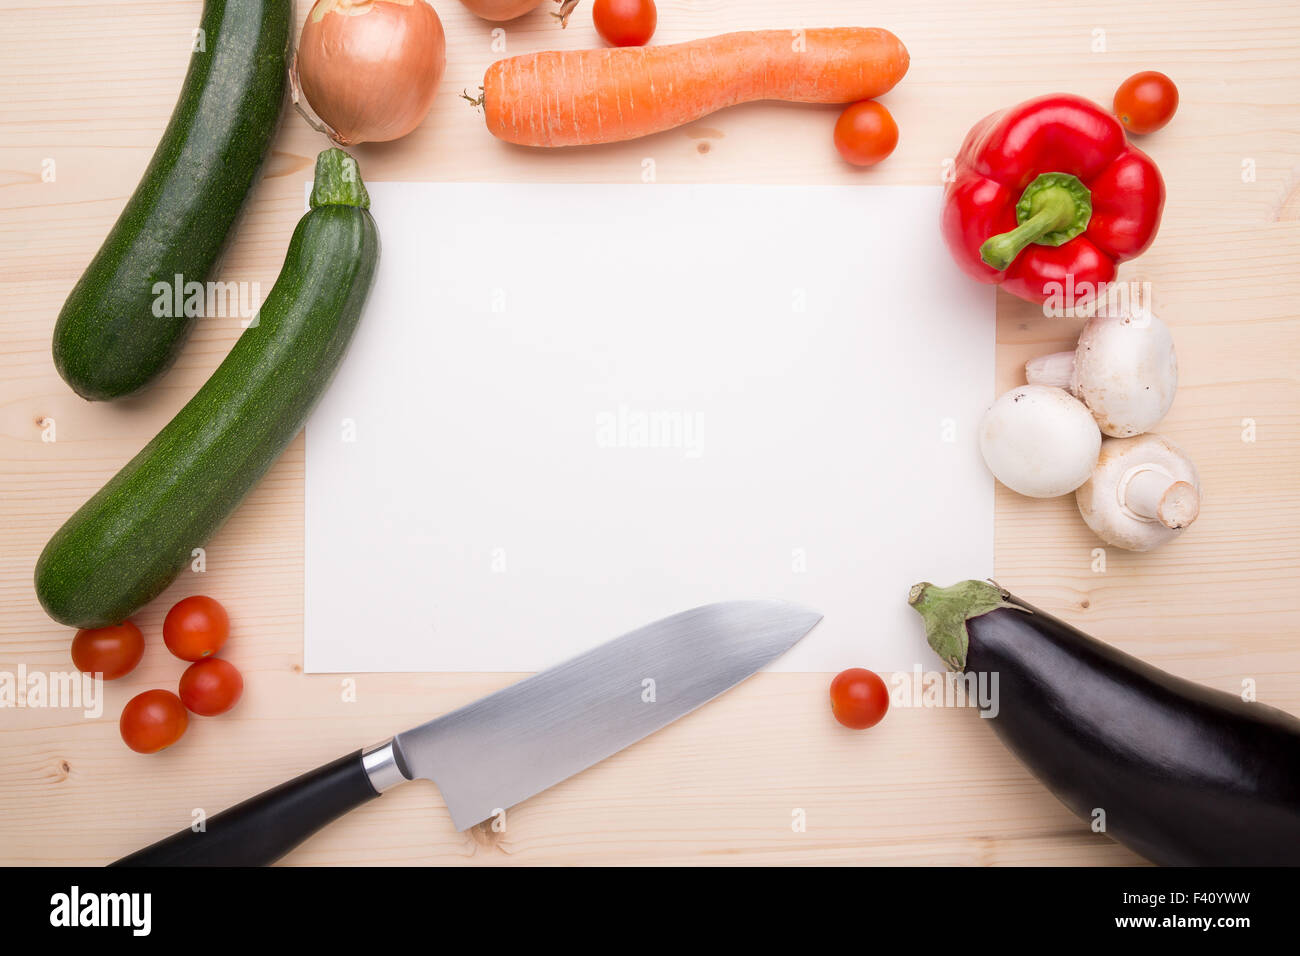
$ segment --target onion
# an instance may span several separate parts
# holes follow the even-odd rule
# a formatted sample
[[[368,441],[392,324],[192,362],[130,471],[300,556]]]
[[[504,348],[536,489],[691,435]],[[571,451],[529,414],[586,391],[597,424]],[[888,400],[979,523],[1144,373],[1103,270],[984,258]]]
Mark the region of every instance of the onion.
[[[390,141],[404,136],[417,127],[429,111],[445,67],[445,36],[439,16],[426,0],[316,0],[301,34],[295,69],[304,95],[332,138],[342,145]]]
[[[493,21],[503,21],[516,18],[534,9],[541,4],[542,0],[462,0],[463,4],[472,12],[481,18]]]

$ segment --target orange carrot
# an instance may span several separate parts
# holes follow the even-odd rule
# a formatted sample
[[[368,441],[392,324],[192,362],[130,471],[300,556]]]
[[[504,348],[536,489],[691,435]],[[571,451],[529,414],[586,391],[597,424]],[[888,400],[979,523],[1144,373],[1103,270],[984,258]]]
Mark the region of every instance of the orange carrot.
[[[888,31],[871,27],[737,32],[674,45],[542,52],[495,61],[485,72],[482,101],[491,134],[519,145],[551,147],[595,144],[631,139],[674,128],[731,105],[762,99],[823,103],[844,103],[873,98],[891,89],[907,71],[910,57],[901,41]]]

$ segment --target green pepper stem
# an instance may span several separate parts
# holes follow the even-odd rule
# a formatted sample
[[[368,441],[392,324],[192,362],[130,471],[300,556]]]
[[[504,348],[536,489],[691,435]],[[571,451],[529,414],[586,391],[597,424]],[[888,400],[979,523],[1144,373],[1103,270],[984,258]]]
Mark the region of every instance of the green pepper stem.
[[[1045,173],[1037,177],[1024,191],[1016,207],[1018,226],[1012,230],[989,238],[980,248],[981,257],[986,264],[999,271],[1005,270],[1029,244],[1058,246],[1086,230],[1092,211],[1090,192],[1076,176],[1062,173]]]
[[[345,205],[368,209],[370,205],[370,198],[363,182],[355,159],[341,149],[329,148],[319,154],[316,161],[314,180],[310,203],[312,209],[327,205]]]

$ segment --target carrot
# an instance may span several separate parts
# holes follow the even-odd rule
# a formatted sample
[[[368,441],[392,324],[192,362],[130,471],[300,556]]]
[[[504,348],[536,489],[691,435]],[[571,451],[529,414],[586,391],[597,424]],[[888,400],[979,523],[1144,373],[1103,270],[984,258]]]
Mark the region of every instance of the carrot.
[[[910,57],[901,41],[889,31],[870,27],[736,32],[674,45],[543,52],[512,57],[494,62],[485,73],[482,100],[489,131],[499,138],[520,145],[554,147],[623,141],[671,129],[732,105],[762,99],[823,103],[844,103],[873,98],[891,89],[907,71]]]

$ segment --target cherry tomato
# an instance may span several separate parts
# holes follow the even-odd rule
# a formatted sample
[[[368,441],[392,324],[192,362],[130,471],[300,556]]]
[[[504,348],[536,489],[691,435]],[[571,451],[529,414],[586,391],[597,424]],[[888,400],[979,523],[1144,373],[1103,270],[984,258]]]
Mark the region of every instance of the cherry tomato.
[[[1113,111],[1129,133],[1146,134],[1159,130],[1169,122],[1177,109],[1179,98],[1177,88],[1169,77],[1157,71],[1144,71],[1131,76],[1120,85],[1114,97]]]
[[[834,140],[837,149],[846,161],[856,166],[869,166],[880,162],[890,155],[896,147],[899,135],[895,120],[884,106],[874,101],[868,100],[851,104],[842,112],[835,125]]]
[[[840,673],[832,681],[830,688],[831,705],[834,716],[844,726],[854,729],[866,729],[874,726],[882,720],[889,708],[889,694],[884,681],[874,672],[861,668],[851,668]]]
[[[657,25],[657,9],[653,0],[595,0],[592,9],[596,30],[604,40],[614,46],[641,46],[649,41]]]
[[[179,696],[185,707],[193,713],[203,716],[216,716],[232,709],[242,695],[244,685],[242,674],[228,661],[218,658],[209,658],[192,664],[182,674],[179,684]]]
[[[70,647],[72,660],[77,669],[85,673],[102,673],[103,680],[113,680],[122,677],[134,669],[142,659],[145,649],[145,642],[142,633],[134,623],[128,620],[118,625],[92,629],[82,629],[77,632]]]
[[[229,637],[229,618],[223,606],[208,596],[192,596],[182,600],[172,607],[165,617],[163,628],[164,642],[170,651],[181,660],[197,661],[215,654]]]
[[[188,722],[188,714],[179,697],[167,690],[156,689],[145,691],[128,701],[122,712],[119,723],[122,738],[130,749],[143,754],[155,753],[175,743],[185,732]]]

